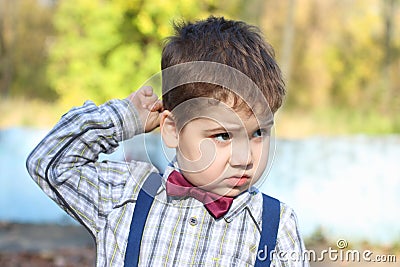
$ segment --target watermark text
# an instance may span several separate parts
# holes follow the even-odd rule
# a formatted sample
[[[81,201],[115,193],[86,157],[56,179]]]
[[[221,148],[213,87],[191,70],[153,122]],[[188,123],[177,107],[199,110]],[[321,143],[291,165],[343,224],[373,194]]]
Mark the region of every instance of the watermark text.
[[[348,245],[347,241],[343,239],[339,239],[337,242],[337,247],[335,248],[329,247],[318,252],[314,250],[292,251],[283,251],[269,250],[265,245],[264,249],[258,251],[257,258],[262,261],[266,260],[268,253],[271,259],[275,259],[282,262],[299,262],[301,261],[318,262],[330,261],[335,262],[362,262],[385,263],[397,263],[397,256],[393,254],[377,254],[370,250],[365,250],[347,249]]]

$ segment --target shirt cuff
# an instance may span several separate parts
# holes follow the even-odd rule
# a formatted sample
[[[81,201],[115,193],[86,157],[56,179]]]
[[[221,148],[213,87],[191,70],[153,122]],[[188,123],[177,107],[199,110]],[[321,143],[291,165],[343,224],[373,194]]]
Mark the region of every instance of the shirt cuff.
[[[136,135],[140,134],[144,132],[144,128],[140,119],[137,111],[133,104],[127,99],[119,100],[121,99],[113,99],[100,106],[110,117],[115,127],[115,134],[118,141],[121,141],[129,139]]]

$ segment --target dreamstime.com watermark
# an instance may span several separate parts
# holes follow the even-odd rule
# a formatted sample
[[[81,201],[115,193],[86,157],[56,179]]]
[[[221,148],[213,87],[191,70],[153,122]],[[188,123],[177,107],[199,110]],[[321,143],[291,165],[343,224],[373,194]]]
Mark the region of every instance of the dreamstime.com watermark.
[[[269,252],[271,259],[276,259],[282,262],[298,262],[307,260],[310,262],[322,262],[326,261],[339,262],[360,262],[383,263],[396,263],[397,259],[396,255],[390,255],[376,254],[370,250],[363,250],[347,249],[349,243],[344,239],[339,239],[336,244],[337,248],[328,247],[328,249],[325,249],[318,252],[314,250],[305,250],[301,252],[297,251],[277,251],[273,250]],[[265,245],[264,249],[258,251],[257,258],[262,261],[266,259],[267,255],[267,248]]]

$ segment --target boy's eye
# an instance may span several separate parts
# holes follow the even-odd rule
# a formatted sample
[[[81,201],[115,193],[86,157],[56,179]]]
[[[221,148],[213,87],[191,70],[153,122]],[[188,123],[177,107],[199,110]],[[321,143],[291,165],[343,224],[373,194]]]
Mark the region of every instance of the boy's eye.
[[[260,129],[256,130],[253,134],[253,137],[263,137],[268,135],[268,130],[266,129]]]
[[[231,139],[231,135],[228,133],[218,133],[220,134],[216,134],[211,137],[214,138],[216,141],[223,142],[229,141]]]

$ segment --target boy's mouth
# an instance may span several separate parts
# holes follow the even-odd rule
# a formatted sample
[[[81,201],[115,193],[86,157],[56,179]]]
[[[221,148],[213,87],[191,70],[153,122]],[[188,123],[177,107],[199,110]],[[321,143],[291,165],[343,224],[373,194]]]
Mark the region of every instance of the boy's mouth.
[[[237,176],[232,176],[225,179],[229,186],[236,187],[241,187],[251,182],[251,177],[247,175],[239,175]]]

